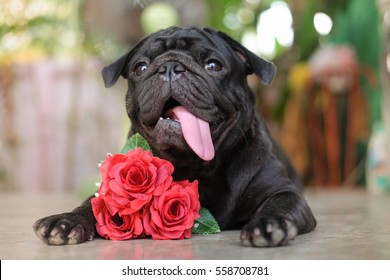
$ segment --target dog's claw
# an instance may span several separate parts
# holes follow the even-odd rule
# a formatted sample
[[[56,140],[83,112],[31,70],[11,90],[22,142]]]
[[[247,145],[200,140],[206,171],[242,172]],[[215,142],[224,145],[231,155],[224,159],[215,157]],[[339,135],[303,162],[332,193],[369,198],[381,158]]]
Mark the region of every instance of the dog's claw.
[[[276,218],[263,217],[246,225],[241,232],[240,237],[242,246],[267,247],[271,247],[285,245],[291,240],[294,239],[298,232],[297,228],[294,223],[287,219],[282,217]]]
[[[81,215],[74,213],[66,213],[64,214],[54,215],[39,220],[34,223],[33,228],[37,236],[45,243],[51,245],[55,245],[76,244],[81,243],[88,240],[92,240],[94,236],[94,225],[92,225]]]

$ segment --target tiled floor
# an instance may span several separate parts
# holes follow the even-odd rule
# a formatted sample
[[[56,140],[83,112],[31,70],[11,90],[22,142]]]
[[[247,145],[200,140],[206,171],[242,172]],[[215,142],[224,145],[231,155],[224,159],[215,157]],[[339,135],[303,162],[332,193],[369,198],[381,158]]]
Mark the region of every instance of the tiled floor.
[[[96,240],[79,245],[57,246],[48,246],[41,242],[33,233],[32,225],[35,220],[47,215],[71,210],[82,201],[76,195],[64,194],[28,194],[0,193],[0,259],[386,259],[390,260],[390,196],[371,196],[362,191],[307,191],[306,196],[318,220],[318,228],[313,232],[305,235],[299,236],[287,246],[274,248],[251,248],[241,247],[239,243],[239,231],[229,231],[218,234],[208,235],[194,235],[191,239],[179,241],[154,241],[149,239],[125,241],[116,241]]]

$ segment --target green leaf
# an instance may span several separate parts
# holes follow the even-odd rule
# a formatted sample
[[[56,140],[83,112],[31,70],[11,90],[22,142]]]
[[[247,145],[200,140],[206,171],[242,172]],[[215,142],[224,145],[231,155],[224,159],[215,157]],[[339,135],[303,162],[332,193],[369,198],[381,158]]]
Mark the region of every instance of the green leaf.
[[[140,148],[145,151],[151,151],[151,148],[148,143],[140,134],[136,133],[128,139],[126,143],[121,152],[123,154],[127,153],[128,152],[137,148]]]
[[[192,234],[205,234],[218,233],[221,231],[217,222],[210,212],[206,209],[202,207],[200,210],[200,218],[194,222],[194,224],[191,230]]]

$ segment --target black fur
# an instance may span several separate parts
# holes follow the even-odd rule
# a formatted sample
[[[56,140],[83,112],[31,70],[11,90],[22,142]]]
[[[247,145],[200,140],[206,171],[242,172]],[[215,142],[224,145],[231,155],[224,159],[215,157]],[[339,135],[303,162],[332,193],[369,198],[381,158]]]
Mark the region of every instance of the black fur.
[[[126,108],[132,124],[130,135],[137,132],[147,139],[155,155],[170,160],[175,167],[174,180],[198,180],[201,205],[211,211],[222,229],[242,229],[240,237],[243,246],[271,246],[284,245],[298,234],[307,233],[315,228],[316,222],[310,209],[301,193],[301,185],[294,170],[286,157],[272,139],[261,117],[255,110],[255,97],[247,85],[246,76],[254,72],[263,83],[270,84],[275,73],[275,68],[273,64],[257,56],[225,34],[211,29],[186,29],[172,27],[145,38],[127,54],[112,64],[103,69],[102,73],[106,87],[113,86],[120,76],[128,79],[128,92],[126,98]],[[84,204],[70,213],[56,215],[41,219],[34,224],[34,230],[43,241],[49,244],[68,244],[79,243],[93,238],[95,223],[89,199]],[[180,104],[185,107],[193,114],[210,123],[213,142],[215,147],[215,158],[209,161],[203,161],[190,149],[184,140],[178,127],[169,123],[159,124],[158,120],[167,108],[173,104]],[[209,61],[217,61],[222,67],[220,71],[211,72],[204,68]],[[142,75],[136,75],[136,68],[142,62],[148,67]],[[179,67],[177,71],[170,68]]]

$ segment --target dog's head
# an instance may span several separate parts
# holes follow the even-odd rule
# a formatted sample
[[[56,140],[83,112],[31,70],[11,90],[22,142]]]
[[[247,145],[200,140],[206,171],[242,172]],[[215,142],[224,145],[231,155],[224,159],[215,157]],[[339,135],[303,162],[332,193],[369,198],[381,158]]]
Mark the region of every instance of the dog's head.
[[[257,56],[224,33],[208,29],[201,30],[196,28],[186,29],[172,27],[153,34],[143,39],[128,53],[112,64],[104,68],[102,73],[106,87],[112,87],[121,75],[128,80],[128,92],[126,98],[127,111],[132,123],[133,131],[140,133],[150,144],[155,154],[171,161],[177,166],[212,161],[215,154],[228,152],[244,135],[251,125],[254,114],[254,97],[248,88],[246,76],[254,72],[263,83],[270,84],[276,71],[273,64]]]

